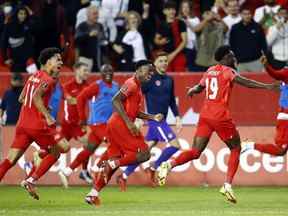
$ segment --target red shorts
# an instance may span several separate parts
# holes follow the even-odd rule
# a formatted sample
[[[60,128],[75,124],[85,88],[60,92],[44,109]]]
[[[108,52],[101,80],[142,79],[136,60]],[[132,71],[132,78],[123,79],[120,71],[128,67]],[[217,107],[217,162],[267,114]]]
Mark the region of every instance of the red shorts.
[[[225,142],[226,141],[231,139],[236,136],[239,136],[239,134],[234,123],[233,123],[231,119],[230,120],[222,121],[216,121],[208,119],[202,118],[200,117],[197,127],[195,136],[201,137],[205,137],[210,138],[213,132],[215,131],[221,140]]]
[[[16,127],[16,130],[14,140],[11,147],[12,148],[20,149],[24,151],[27,149],[32,142],[35,142],[39,145],[41,149],[46,149],[46,150],[51,146],[57,144],[56,138],[55,138],[57,133],[56,128],[57,127],[51,127],[47,129],[38,130],[34,129],[29,129],[20,127]]]
[[[144,151],[148,150],[148,147],[144,140],[144,138],[142,134],[138,136],[133,136],[127,127],[123,120],[117,120],[113,119],[108,122],[107,126],[107,130],[108,140],[110,144],[108,147],[107,152],[109,158],[113,158],[118,157],[124,155],[129,152],[135,152]]]
[[[99,144],[107,138],[107,124],[101,124],[97,125],[90,125],[91,132],[90,133],[88,138],[88,142],[94,144]]]
[[[70,123],[63,121],[61,125],[61,127],[60,134],[61,138],[66,138],[68,141],[72,139],[73,138],[77,140],[80,137],[84,136],[86,133],[79,124],[75,123]]]
[[[275,143],[278,145],[288,145],[288,121],[286,120],[277,120],[276,129]]]

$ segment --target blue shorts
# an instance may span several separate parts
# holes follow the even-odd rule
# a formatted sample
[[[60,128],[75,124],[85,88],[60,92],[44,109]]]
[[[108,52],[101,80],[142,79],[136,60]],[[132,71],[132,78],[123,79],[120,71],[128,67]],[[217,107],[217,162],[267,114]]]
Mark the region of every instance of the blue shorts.
[[[159,122],[155,121],[148,121],[148,131],[146,135],[145,140],[148,141],[164,142],[168,143],[176,138],[176,136],[172,129],[171,128],[164,119],[163,121]]]

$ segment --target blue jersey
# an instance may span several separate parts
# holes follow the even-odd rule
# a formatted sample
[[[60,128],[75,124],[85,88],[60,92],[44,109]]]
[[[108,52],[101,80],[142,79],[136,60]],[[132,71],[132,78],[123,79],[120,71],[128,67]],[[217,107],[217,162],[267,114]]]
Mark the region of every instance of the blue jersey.
[[[288,109],[288,84],[287,84],[283,82],[282,82],[280,86],[280,92],[279,105],[281,108]]]
[[[117,93],[119,89],[119,85],[115,82],[112,82],[112,86],[110,88],[103,80],[100,80],[96,81],[99,88],[99,93],[91,99],[89,101],[89,116],[87,124],[92,125],[106,123],[112,114],[113,110],[112,100],[113,96]]]

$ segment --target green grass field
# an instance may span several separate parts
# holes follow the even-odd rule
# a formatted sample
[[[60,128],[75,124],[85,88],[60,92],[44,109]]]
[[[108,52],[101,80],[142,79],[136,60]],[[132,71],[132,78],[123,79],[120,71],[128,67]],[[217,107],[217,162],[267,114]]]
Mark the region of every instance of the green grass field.
[[[188,187],[165,187],[156,189],[144,187],[129,187],[127,193],[120,193],[116,187],[110,187],[103,191],[101,199],[102,203],[101,208],[95,208],[88,205],[83,201],[85,194],[89,191],[89,187],[73,187],[66,190],[59,187],[39,187],[40,200],[36,201],[29,197],[23,189],[19,187],[10,187],[0,186],[0,216],[49,216],[78,216],[82,215],[121,216],[150,216],[155,215],[164,216],[168,215],[175,216],[177,215],[182,216],[189,215],[202,216],[237,216],[277,216],[288,215],[288,188],[278,187],[235,187],[235,192],[239,201],[236,205],[228,203],[218,192],[218,188]]]

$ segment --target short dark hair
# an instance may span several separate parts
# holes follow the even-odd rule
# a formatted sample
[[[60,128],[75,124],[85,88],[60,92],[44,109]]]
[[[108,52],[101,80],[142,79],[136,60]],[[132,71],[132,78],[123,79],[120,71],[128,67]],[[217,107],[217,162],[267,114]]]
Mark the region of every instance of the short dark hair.
[[[107,71],[112,70],[113,72],[113,68],[112,65],[109,64],[105,64],[101,66],[100,71],[101,73]]]
[[[85,63],[80,61],[77,61],[73,66],[74,69],[77,69],[81,67],[82,66],[86,66],[87,67],[89,66]]]
[[[175,2],[170,0],[166,2],[163,7],[163,11],[165,9],[171,9],[171,8],[176,10],[177,6]]]
[[[166,56],[167,58],[168,54],[168,53],[164,51],[158,51],[160,52],[156,52],[154,60],[155,60],[159,57]]]
[[[218,47],[216,51],[215,52],[214,57],[216,61],[221,61],[223,58],[225,56],[231,52],[232,51],[230,46],[226,45]]]
[[[53,47],[48,47],[50,48],[46,48],[42,50],[38,59],[38,61],[40,64],[41,65],[45,65],[49,59],[53,57],[56,54],[61,54],[61,50],[59,48]]]
[[[141,66],[148,65],[153,65],[153,63],[151,61],[147,60],[140,60],[138,61],[137,61],[135,65],[135,69],[138,70]]]

